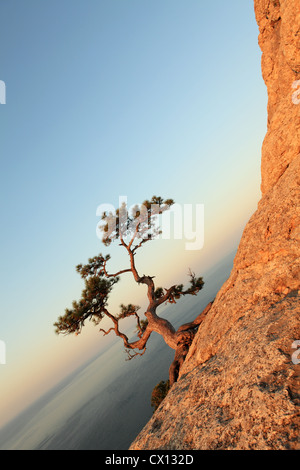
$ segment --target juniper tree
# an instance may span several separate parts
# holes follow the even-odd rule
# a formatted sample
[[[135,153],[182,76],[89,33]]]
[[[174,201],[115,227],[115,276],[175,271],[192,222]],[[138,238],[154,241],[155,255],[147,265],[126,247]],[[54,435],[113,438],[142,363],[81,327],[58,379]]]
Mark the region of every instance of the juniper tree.
[[[176,330],[168,320],[159,316],[158,311],[159,307],[167,303],[175,303],[182,297],[188,295],[196,295],[204,286],[203,277],[196,277],[193,272],[189,271],[189,285],[186,289],[182,284],[175,284],[167,288],[155,287],[154,276],[140,275],[137,269],[135,257],[137,252],[142,246],[155,238],[161,232],[157,224],[157,217],[169,209],[174,203],[172,199],[165,200],[160,197],[153,196],[152,200],[147,200],[142,204],[133,208],[129,215],[125,203],[113,213],[103,213],[99,227],[104,245],[109,246],[113,241],[118,240],[121,247],[127,252],[129,259],[128,267],[112,274],[108,271],[110,256],[101,254],[89,259],[87,264],[80,264],[75,268],[84,280],[85,285],[79,301],[73,301],[72,308],[67,308],[63,316],[60,316],[55,324],[57,334],[79,334],[84,326],[87,319],[91,320],[97,325],[105,318],[110,319],[112,325],[108,330],[99,329],[105,335],[112,333],[121,338],[129,359],[145,353],[147,344],[153,331],[160,334],[168,346],[175,350],[175,356],[169,370],[169,382],[171,387],[178,378],[179,371],[184,361],[197,329],[210,308],[211,304],[193,321],[182,325]],[[143,318],[138,314],[139,306],[133,304],[125,305],[121,304],[120,313],[111,313],[108,308],[108,299],[115,284],[119,282],[121,276],[126,273],[130,273],[136,283],[146,285],[148,305]],[[128,336],[120,330],[121,320],[129,317],[135,317],[136,325],[136,341],[129,341]]]
[[[165,381],[162,381],[155,386],[152,392],[151,397],[151,405],[154,409],[155,412],[161,403],[168,393],[170,385],[169,384],[169,380]]]

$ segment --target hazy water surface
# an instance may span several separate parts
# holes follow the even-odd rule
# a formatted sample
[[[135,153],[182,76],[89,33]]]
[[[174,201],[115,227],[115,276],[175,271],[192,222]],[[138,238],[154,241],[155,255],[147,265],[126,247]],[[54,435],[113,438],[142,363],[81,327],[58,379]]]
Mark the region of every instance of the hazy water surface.
[[[117,450],[128,449],[131,443],[152,415],[150,400],[152,389],[159,381],[168,379],[168,368],[174,357],[174,351],[167,347],[161,337],[154,333],[151,337],[146,354],[126,362],[121,340],[117,340],[109,349],[72,374],[44,396],[0,431],[0,449],[34,450],[39,449],[102,450]],[[196,297],[185,298],[176,305],[168,308],[167,316],[176,327],[195,318],[214,296],[228,276],[232,267],[233,253],[205,277],[205,289]]]

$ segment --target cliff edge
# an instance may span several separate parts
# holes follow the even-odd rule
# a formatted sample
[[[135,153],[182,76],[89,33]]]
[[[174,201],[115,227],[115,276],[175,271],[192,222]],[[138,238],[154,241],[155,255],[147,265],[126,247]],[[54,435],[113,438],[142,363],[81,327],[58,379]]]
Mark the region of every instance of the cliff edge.
[[[262,71],[268,92],[268,129],[262,148],[261,181],[262,196],[257,209],[245,228],[230,277],[220,290],[211,309],[200,326],[180,374],[179,379],[148,423],[132,444],[130,449],[177,449],[181,450],[202,449],[300,449],[300,366],[294,343],[300,339],[300,95],[300,0],[254,0],[255,13],[260,32],[258,41],[262,51]]]

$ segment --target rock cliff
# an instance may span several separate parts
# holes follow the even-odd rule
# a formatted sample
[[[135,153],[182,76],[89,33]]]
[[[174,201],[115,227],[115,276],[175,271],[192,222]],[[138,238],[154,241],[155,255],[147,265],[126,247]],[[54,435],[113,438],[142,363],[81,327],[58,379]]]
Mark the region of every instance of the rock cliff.
[[[255,0],[255,13],[260,32],[259,41],[262,52],[262,72],[268,91],[268,130],[262,147],[261,181],[262,197],[257,209],[245,228],[229,279],[220,290],[211,309],[199,329],[190,349],[179,379],[146,426],[131,445],[132,449],[300,449],[300,368],[294,342],[300,338],[300,91],[300,0]]]

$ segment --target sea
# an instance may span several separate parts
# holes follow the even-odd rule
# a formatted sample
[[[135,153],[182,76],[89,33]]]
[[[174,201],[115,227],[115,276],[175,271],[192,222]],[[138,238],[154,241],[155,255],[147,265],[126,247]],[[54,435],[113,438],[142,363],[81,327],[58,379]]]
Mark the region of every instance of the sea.
[[[126,450],[154,413],[151,407],[151,394],[153,389],[160,381],[168,379],[168,369],[174,357],[174,351],[167,346],[160,335],[153,333],[150,338],[146,353],[127,362],[122,342],[118,339],[104,352],[89,361],[63,380],[0,430],[0,450]],[[194,319],[214,297],[231,272],[235,252],[229,254],[217,265],[204,275],[205,287],[198,295],[185,297],[177,304],[169,306],[160,314],[171,321],[175,328]]]

